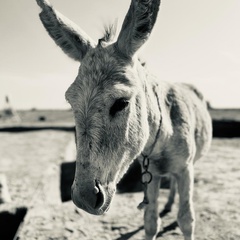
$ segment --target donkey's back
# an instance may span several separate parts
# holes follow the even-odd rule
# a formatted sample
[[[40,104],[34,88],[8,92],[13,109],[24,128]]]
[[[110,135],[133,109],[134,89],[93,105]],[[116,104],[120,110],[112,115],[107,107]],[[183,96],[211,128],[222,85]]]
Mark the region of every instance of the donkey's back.
[[[194,86],[189,84],[183,83],[178,84],[174,84],[171,88],[169,94],[172,95],[174,100],[172,104],[171,111],[171,117],[173,124],[173,128],[179,128],[178,121],[182,124],[181,130],[184,131],[180,134],[184,135],[188,132],[193,141],[192,144],[195,145],[196,149],[194,161],[198,159],[206,154],[210,147],[212,136],[212,123],[210,115],[207,108],[207,104],[204,98],[202,93]]]
[[[165,125],[166,127],[163,131],[165,134],[164,147],[162,148],[162,152],[169,152],[170,158],[177,158],[178,163],[181,158],[184,158],[184,165],[186,162],[186,158],[191,156],[194,162],[202,156],[206,154],[210,147],[212,136],[212,125],[211,118],[208,111],[206,102],[202,94],[195,86],[184,83],[172,83],[161,81],[159,84],[159,95],[163,95],[160,97],[163,101],[162,107],[163,119],[163,130]],[[174,167],[168,171],[174,171]]]

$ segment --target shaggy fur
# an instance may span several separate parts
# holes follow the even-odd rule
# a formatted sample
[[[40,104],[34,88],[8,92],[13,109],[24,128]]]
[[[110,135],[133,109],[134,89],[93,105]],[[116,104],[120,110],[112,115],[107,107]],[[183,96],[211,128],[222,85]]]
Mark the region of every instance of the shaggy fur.
[[[149,37],[155,23],[159,8],[160,0],[132,0],[131,4],[116,42],[112,43],[112,30],[108,31],[104,38],[100,39],[97,46],[86,34],[52,8],[47,0],[36,0],[42,9],[40,17],[45,27],[52,38],[71,58],[81,61],[78,75],[73,83],[66,92],[66,98],[73,110],[76,124],[77,153],[75,178],[72,188],[72,197],[75,204],[89,213],[97,215],[102,214],[108,210],[116,189],[116,185],[134,159],[143,160],[141,154],[148,155],[150,160],[149,169],[153,176],[147,191],[149,202],[145,210],[144,216],[146,239],[155,239],[160,223],[157,201],[161,176],[167,174],[172,176],[171,192],[164,211],[170,211],[174,200],[176,183],[177,182],[180,199],[178,222],[186,240],[194,240],[194,234],[193,185],[194,180],[193,163],[208,151],[210,146],[212,129],[211,122],[202,94],[193,86],[184,84],[173,84],[158,80],[150,74],[137,57],[137,51]]]

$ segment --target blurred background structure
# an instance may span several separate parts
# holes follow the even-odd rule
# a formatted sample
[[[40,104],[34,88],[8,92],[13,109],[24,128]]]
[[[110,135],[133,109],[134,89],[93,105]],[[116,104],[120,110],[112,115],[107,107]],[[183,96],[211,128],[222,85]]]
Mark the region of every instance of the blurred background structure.
[[[21,122],[21,120],[17,112],[12,106],[10,103],[10,100],[8,96],[5,96],[5,99],[4,106],[1,112],[0,116],[0,120],[4,122]]]

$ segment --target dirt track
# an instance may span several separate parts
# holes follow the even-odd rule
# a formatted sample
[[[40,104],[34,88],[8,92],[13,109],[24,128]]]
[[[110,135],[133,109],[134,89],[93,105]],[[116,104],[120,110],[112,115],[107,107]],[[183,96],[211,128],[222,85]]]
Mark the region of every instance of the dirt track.
[[[117,194],[108,213],[99,217],[90,215],[78,209],[70,202],[62,203],[58,201],[58,190],[52,191],[46,183],[53,181],[52,176],[56,175],[59,165],[64,159],[65,147],[72,137],[72,133],[49,131],[41,131],[16,134],[0,133],[0,172],[6,175],[13,204],[30,206],[28,215],[34,210],[34,221],[28,222],[31,216],[24,219],[27,226],[22,232],[23,239],[67,239],[100,240],[107,239],[111,240],[142,239],[144,235],[142,218],[143,212],[137,210],[136,206],[142,199],[142,193]],[[196,235],[196,240],[240,240],[240,158],[240,139],[214,139],[210,153],[200,161],[196,163],[195,172],[196,177],[194,198],[197,222]],[[162,219],[163,227],[159,234],[157,239],[163,239],[170,240],[183,239],[181,232],[174,222],[177,214],[177,202],[172,212]],[[160,189],[160,210],[166,201],[168,191]]]

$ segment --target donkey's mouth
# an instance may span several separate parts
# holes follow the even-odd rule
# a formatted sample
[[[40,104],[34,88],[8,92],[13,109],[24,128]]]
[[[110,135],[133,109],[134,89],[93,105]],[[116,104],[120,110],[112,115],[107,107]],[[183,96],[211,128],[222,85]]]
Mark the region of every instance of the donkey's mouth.
[[[101,215],[108,211],[111,202],[114,194],[115,193],[115,189],[111,189],[107,187],[104,188],[100,183],[96,181],[96,184],[94,188],[92,188],[92,191],[87,188],[78,189],[75,184],[73,184],[72,189],[72,199],[75,205],[85,211],[91,214],[96,215]]]

